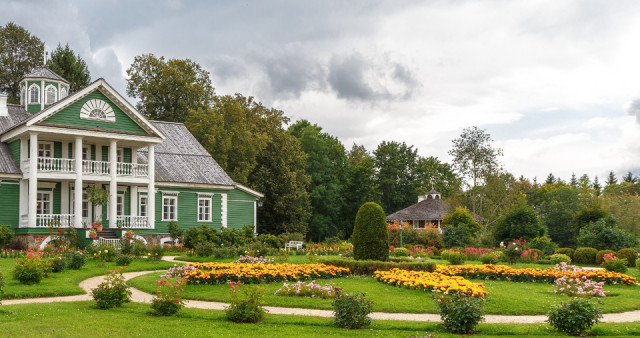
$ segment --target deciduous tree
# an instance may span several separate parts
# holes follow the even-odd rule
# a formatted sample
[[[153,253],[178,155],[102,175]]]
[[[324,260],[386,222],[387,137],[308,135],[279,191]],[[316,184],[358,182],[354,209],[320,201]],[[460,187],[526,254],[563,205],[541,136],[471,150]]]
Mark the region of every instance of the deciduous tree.
[[[413,204],[417,202],[415,172],[417,157],[417,150],[403,143],[382,141],[374,152],[374,161],[377,172],[377,182],[378,188],[381,193],[381,198],[382,206],[386,213],[392,213]]]
[[[22,27],[13,22],[9,22],[4,26],[0,26],[0,92],[5,92],[9,95],[8,102],[17,104],[20,100],[20,93],[18,84],[22,77],[44,62],[44,43],[38,38]]]

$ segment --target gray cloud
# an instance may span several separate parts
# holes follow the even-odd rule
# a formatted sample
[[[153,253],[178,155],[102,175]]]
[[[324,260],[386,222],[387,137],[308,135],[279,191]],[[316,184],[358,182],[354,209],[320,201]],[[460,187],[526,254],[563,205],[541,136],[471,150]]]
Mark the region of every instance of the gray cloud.
[[[330,60],[329,67],[328,82],[339,97],[347,99],[362,100],[404,100],[409,99],[419,84],[415,76],[407,66],[388,60],[379,61],[366,58],[357,52],[344,56],[335,56]]]
[[[640,98],[635,98],[630,101],[626,103],[624,108],[628,115],[637,117],[636,118],[636,122],[640,124]]]

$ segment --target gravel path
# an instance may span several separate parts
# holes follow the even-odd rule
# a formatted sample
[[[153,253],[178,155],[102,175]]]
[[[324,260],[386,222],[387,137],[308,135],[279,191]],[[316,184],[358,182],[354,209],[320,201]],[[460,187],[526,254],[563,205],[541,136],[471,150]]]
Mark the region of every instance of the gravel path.
[[[89,293],[91,289],[96,288],[100,283],[104,281],[105,276],[96,276],[83,281],[79,285],[87,294],[74,296],[3,300],[1,304],[6,305],[36,303],[67,302],[93,300]],[[374,312],[369,316],[375,320],[392,320],[423,321],[436,322],[440,321],[440,316],[436,314],[385,313],[379,312]],[[328,318],[333,317],[333,311],[327,310],[276,307],[266,306],[265,308],[272,314],[302,315],[305,316],[324,317]],[[485,323],[544,323],[546,319],[545,315],[522,316],[491,315],[485,315]],[[620,313],[605,314],[601,322],[629,322],[640,321],[640,310]],[[191,300],[186,303],[185,307],[192,308],[218,310],[224,310],[228,303]],[[130,288],[132,292],[132,302],[151,303],[153,296],[149,294],[134,288]],[[151,273],[165,271],[163,270],[155,270],[153,271],[129,272],[122,275],[127,280],[143,275]],[[175,260],[175,256],[165,256],[163,260],[179,263],[185,262]]]

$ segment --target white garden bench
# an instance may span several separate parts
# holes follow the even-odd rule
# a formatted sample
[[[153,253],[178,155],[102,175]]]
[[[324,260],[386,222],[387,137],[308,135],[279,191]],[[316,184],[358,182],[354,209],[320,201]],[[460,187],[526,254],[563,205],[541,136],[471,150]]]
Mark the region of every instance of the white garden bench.
[[[304,243],[301,241],[289,241],[289,242],[285,244],[285,249],[295,248],[297,250],[302,249]]]

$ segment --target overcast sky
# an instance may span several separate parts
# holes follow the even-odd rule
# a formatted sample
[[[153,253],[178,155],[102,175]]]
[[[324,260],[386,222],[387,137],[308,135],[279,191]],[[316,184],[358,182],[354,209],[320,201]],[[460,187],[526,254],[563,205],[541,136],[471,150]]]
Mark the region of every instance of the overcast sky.
[[[355,142],[373,150],[383,140],[405,142],[416,146],[421,156],[435,156],[447,162],[451,143],[465,127],[478,126],[494,136],[495,145],[504,149],[503,165],[514,175],[542,179],[550,172],[567,180],[571,173],[597,175],[602,179],[612,169],[620,176],[630,170],[640,175],[640,1],[381,1],[129,1],[12,1],[0,0],[0,26],[12,20],[45,41],[50,51],[59,43],[67,43],[88,62],[93,79],[103,77],[124,96],[126,71],[137,54],[149,53],[170,58],[190,58],[209,71],[217,94],[242,93],[277,108],[295,120],[303,118],[318,124],[349,148]]]

